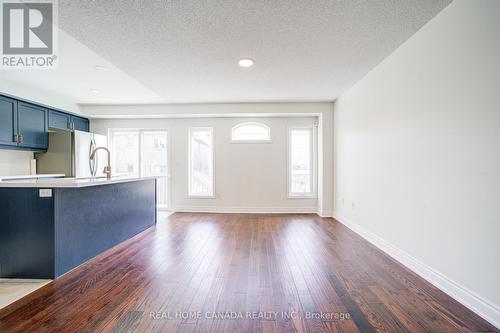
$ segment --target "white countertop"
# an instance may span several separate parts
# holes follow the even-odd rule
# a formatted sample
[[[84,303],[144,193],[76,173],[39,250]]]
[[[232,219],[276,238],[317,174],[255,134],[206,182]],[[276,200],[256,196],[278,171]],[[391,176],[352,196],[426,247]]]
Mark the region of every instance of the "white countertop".
[[[161,178],[161,176],[138,177],[122,176],[117,176],[110,179],[104,178],[48,178],[28,179],[20,180],[0,181],[0,188],[40,188],[76,188],[94,186],[139,181],[149,179]]]
[[[65,177],[65,174],[37,174],[33,175],[14,175],[4,176],[0,176],[0,181],[10,180],[25,179],[30,179],[49,178],[56,178]]]

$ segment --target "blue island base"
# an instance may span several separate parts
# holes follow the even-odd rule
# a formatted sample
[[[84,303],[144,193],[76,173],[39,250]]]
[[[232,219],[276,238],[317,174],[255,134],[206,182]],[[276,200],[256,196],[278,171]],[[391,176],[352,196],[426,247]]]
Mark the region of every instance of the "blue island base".
[[[106,250],[128,239],[152,226],[156,223],[156,179],[143,180],[78,188],[53,188],[51,197],[40,197],[40,188],[0,188],[0,278],[9,278],[52,279],[58,277]]]

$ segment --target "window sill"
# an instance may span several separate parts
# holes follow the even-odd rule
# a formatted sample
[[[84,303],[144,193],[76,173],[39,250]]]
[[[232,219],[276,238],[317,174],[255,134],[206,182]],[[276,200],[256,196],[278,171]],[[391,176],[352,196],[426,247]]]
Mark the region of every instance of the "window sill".
[[[214,199],[217,197],[214,195],[188,195],[187,198],[190,199]]]
[[[272,143],[272,140],[231,140],[230,143],[233,144],[268,144]]]
[[[292,195],[288,194],[287,197],[287,199],[318,199],[317,195],[315,194],[302,194]]]

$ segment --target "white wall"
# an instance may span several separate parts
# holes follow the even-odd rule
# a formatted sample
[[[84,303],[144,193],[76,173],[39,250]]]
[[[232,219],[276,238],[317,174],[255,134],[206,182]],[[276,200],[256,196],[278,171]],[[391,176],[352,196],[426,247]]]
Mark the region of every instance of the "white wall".
[[[53,91],[49,91],[41,87],[34,87],[9,81],[5,79],[0,79],[0,94],[2,94],[26,100],[65,111],[78,114],[81,113],[79,105],[68,99],[61,96]],[[43,75],[44,70],[39,70],[41,75]],[[2,72],[7,72],[10,70],[2,70]]]
[[[498,326],[500,322],[500,117],[500,0],[456,0],[439,14],[364,78],[337,100],[334,106],[335,215],[358,230],[393,245],[412,257],[420,264],[414,267],[433,269],[436,276],[444,275],[444,287],[449,287],[452,293]]]
[[[318,199],[287,199],[287,164],[288,126],[313,126],[317,121],[316,117],[270,118],[225,118],[158,119],[92,120],[92,130],[97,133],[107,134],[109,128],[160,128],[169,130],[171,153],[171,199],[172,209],[176,211],[224,211],[301,212],[316,212],[318,208]],[[212,199],[188,198],[188,128],[198,126],[209,126],[214,128],[215,182],[215,188],[216,198]],[[271,127],[272,143],[245,144],[236,144],[230,142],[231,127],[246,121],[259,121]]]
[[[331,143],[333,139],[333,103],[226,103],[220,104],[144,105],[82,105],[82,114],[92,117],[105,118],[137,118],[145,122],[149,118],[164,118],[169,119],[181,117],[206,117],[216,115],[223,117],[240,116],[253,117],[265,117],[289,115],[302,116],[313,116],[319,118],[319,133],[318,144],[322,153],[318,157],[318,164],[319,174],[323,181],[318,184],[319,212],[324,216],[331,216],[333,209],[333,145],[324,143]],[[95,130],[94,125],[98,123],[98,119],[91,121],[91,130]],[[156,123],[154,119],[151,123]]]
[[[0,150],[0,176],[15,175],[30,175],[30,160],[34,157],[32,152],[19,151],[7,150]]]

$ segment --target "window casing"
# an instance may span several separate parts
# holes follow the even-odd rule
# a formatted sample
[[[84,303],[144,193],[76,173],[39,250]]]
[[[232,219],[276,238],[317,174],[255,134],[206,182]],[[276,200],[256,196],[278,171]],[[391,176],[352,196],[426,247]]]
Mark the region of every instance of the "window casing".
[[[209,127],[196,127],[189,129],[189,133],[188,172],[188,193],[189,197],[201,197],[214,198],[214,165],[213,128]]]
[[[235,125],[232,129],[231,132],[231,142],[242,143],[247,143],[270,142],[271,140],[271,132],[270,127],[262,123],[256,122],[246,122]]]
[[[315,156],[315,133],[313,127],[292,127],[288,129],[288,197],[292,198],[315,197],[316,193]]]

